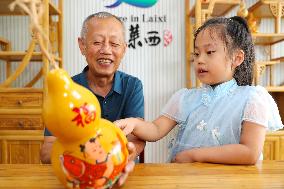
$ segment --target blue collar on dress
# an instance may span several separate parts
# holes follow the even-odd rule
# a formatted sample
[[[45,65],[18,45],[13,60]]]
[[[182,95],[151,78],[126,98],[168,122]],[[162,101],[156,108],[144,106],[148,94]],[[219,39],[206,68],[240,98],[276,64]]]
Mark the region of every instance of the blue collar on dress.
[[[212,101],[218,97],[222,96],[229,93],[233,92],[234,89],[237,85],[237,83],[235,79],[234,78],[228,81],[218,85],[213,89],[210,85],[204,84],[203,83],[202,90],[202,100],[201,100],[203,104],[208,106]]]

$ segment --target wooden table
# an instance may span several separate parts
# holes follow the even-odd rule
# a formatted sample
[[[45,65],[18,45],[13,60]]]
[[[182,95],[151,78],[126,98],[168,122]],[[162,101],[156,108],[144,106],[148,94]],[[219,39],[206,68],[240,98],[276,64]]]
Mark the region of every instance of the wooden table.
[[[135,171],[130,175],[126,183],[122,189],[159,189],[210,188],[214,188],[239,189],[243,188],[250,189],[263,189],[284,188],[284,161],[264,161],[259,163],[255,166],[234,166],[214,164],[204,164],[200,163],[186,164],[139,164],[135,167]],[[6,188],[37,189],[42,188],[49,189],[63,189],[63,187],[54,175],[50,165],[42,165],[0,164],[0,188]]]

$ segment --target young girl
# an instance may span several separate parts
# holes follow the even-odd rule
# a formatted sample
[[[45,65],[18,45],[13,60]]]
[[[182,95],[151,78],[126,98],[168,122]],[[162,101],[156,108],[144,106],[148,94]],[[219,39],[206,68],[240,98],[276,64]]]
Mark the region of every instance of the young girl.
[[[134,118],[130,118],[117,121],[116,125],[123,129],[126,134],[132,133],[143,140],[150,141],[156,141],[162,138],[178,124],[179,129],[175,145],[173,147],[170,157],[171,162],[205,162],[231,164],[255,164],[260,157],[262,151],[265,138],[266,130],[277,130],[283,127],[277,106],[273,99],[263,87],[257,86],[251,86],[253,78],[253,67],[255,59],[255,54],[251,36],[246,21],[238,16],[230,18],[214,18],[207,21],[195,32],[194,47],[194,65],[197,78],[204,84],[203,87],[195,89],[182,89],[174,94],[164,108],[161,115],[157,119],[152,122],[147,122]]]

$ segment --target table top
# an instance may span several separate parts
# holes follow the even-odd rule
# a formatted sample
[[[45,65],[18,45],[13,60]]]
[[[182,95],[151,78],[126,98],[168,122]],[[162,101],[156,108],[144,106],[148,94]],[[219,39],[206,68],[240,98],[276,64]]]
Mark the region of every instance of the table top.
[[[227,165],[202,163],[174,164],[137,164],[133,173],[131,173],[122,189],[149,189],[153,188],[157,189],[192,188],[226,188],[235,189],[233,188],[263,189],[284,188],[284,161],[262,161],[253,166],[245,166]],[[64,188],[54,175],[51,165],[27,164],[0,164],[0,188],[10,188],[33,189],[37,188],[54,189],[62,189]]]

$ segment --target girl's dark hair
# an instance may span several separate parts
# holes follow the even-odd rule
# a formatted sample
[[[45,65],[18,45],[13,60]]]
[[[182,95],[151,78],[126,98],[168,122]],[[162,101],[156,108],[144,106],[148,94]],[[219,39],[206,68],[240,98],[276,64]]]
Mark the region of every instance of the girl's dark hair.
[[[244,50],[244,60],[242,64],[238,66],[235,70],[234,77],[238,85],[251,85],[253,80],[253,69],[255,61],[255,52],[251,34],[248,26],[246,20],[238,16],[233,16],[235,17],[227,18],[219,17],[210,19],[205,22],[194,34],[194,44],[195,46],[196,37],[202,30],[207,29],[218,31],[217,33],[223,42],[224,42],[229,55],[230,56],[237,50]]]

